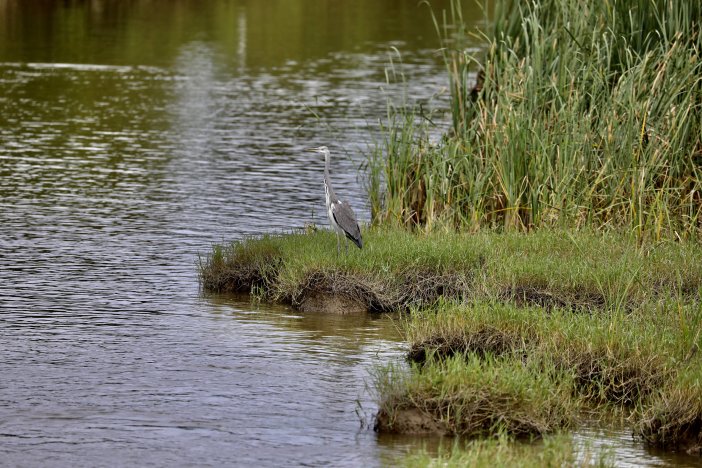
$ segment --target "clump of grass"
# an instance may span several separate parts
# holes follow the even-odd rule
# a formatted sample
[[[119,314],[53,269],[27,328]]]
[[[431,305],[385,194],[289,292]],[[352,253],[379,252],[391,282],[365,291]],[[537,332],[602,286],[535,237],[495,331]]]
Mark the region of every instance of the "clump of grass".
[[[572,397],[572,381],[553,367],[545,368],[543,363],[528,362],[485,356],[481,359],[468,355],[439,360],[430,359],[420,368],[415,367],[409,374],[398,378],[397,370],[380,373],[377,384],[382,396],[377,417],[376,430],[384,432],[399,432],[406,433],[431,431],[473,437],[495,435],[503,432],[515,437],[536,437],[568,426],[573,423],[580,406],[580,401]]]
[[[226,245],[214,245],[210,254],[204,261],[200,260],[199,270],[201,284],[205,290],[216,292],[250,292],[254,290],[264,292],[274,279],[281,263],[282,255],[281,250],[275,238],[270,236],[265,236],[258,238],[249,238]]]
[[[415,420],[423,431],[478,436],[495,435],[494,426],[509,434],[544,434],[535,422],[540,406],[522,397],[531,393],[555,395],[595,416],[602,411],[621,410],[637,423],[635,432],[648,443],[669,448],[686,448],[692,451],[702,451],[702,369],[697,351],[701,345],[702,311],[699,304],[670,297],[631,311],[615,310],[590,314],[574,313],[570,310],[555,308],[549,311],[539,307],[520,308],[510,304],[481,301],[459,304],[445,302],[431,310],[415,310],[401,322],[409,347],[410,370],[381,373],[377,381],[380,402],[379,429],[411,432]],[[509,409],[519,422],[508,420],[506,400],[516,406]],[[576,420],[565,418],[563,424],[572,424]],[[557,408],[556,415],[569,413]]]
[[[680,373],[679,377],[668,382],[652,395],[648,401],[641,405],[636,414],[635,434],[651,445],[669,449],[678,449],[682,447],[691,453],[701,454],[702,450],[702,367],[699,362],[699,357],[696,357],[694,364],[681,363],[686,369]]]
[[[696,339],[688,329],[699,327],[699,316],[695,320],[697,306],[670,302],[629,313],[621,311],[589,315],[575,314],[568,310],[555,309],[547,313],[539,307],[519,308],[504,304],[479,302],[465,305],[446,304],[435,311],[414,312],[404,325],[406,337],[411,346],[409,356],[412,361],[422,363],[430,356],[444,358],[467,353],[474,355],[526,356],[545,359],[572,375],[580,395],[595,403],[611,403],[622,406],[632,406],[654,392],[668,379],[676,374],[677,364],[686,355]],[[681,321],[680,306],[689,318]]]
[[[641,238],[699,237],[702,227],[702,78],[700,19],[702,12],[699,2],[652,2],[645,0],[628,0],[584,6],[569,0],[543,0],[527,3],[510,0],[498,0],[495,5],[495,17],[484,57],[474,57],[456,34],[465,30],[457,8],[452,9],[453,17],[439,26],[451,91],[452,129],[439,141],[433,144],[428,135],[437,132],[411,112],[391,109],[384,135],[370,161],[372,187],[381,192],[372,194],[374,223],[419,227],[428,230],[445,228],[475,231],[485,228],[525,231],[548,226],[629,230]],[[473,77],[479,68],[482,81],[477,84]]]
[[[402,465],[408,468],[440,467],[444,468],[475,467],[513,467],[532,468],[578,466],[595,466],[599,467],[614,466],[610,451],[595,452],[589,448],[576,448],[571,437],[564,434],[546,435],[540,443],[519,443],[504,435],[491,439],[484,439],[474,440],[464,445],[456,444],[449,452],[433,455],[424,450],[411,452],[402,461]]]

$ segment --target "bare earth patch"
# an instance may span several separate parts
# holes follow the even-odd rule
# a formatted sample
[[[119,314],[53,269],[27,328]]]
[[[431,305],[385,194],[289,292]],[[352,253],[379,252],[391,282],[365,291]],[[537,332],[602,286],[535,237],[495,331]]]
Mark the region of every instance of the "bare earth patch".
[[[600,294],[592,292],[582,291],[551,291],[546,288],[526,285],[514,286],[516,287],[507,288],[500,294],[500,298],[506,301],[512,302],[519,307],[537,306],[549,310],[556,308],[563,308],[575,311],[583,311],[600,310],[604,308],[606,303],[605,298]]]
[[[364,302],[341,294],[336,294],[318,291],[307,291],[301,300],[299,305],[299,309],[304,312],[325,313],[342,315],[353,314],[362,314],[367,312],[368,310]]]
[[[431,415],[423,412],[416,408],[397,409],[391,415],[388,411],[380,410],[376,416],[374,430],[378,432],[387,433],[410,434],[408,435],[429,434],[444,435],[448,434],[447,429]]]

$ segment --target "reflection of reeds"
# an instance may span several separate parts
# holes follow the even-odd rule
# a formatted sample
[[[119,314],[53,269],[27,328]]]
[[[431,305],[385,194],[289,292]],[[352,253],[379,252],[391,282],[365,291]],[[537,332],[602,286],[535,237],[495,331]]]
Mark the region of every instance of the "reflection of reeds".
[[[475,230],[484,227],[524,230],[540,226],[597,227],[624,227],[657,239],[665,235],[697,235],[702,227],[702,73],[700,23],[702,8],[700,2],[655,2],[636,0],[588,5],[564,0],[544,0],[534,3],[497,0],[493,26],[478,80],[474,79],[478,61],[461,47],[460,8],[454,8],[452,19],[439,26],[451,90],[452,129],[437,143],[429,143],[429,124],[410,111],[394,110],[370,163],[374,192],[371,196],[373,221],[432,229],[437,226]]]
[[[594,466],[602,468],[617,465],[613,463],[611,451],[605,447],[595,447],[586,444],[581,447],[574,443],[573,438],[567,434],[561,433],[553,435],[547,435],[537,444],[521,444],[502,434],[494,438],[465,441],[454,441],[450,447],[441,447],[438,456],[429,453],[425,448],[412,450],[402,463],[405,468],[428,468],[501,467],[537,468],[552,467]]]

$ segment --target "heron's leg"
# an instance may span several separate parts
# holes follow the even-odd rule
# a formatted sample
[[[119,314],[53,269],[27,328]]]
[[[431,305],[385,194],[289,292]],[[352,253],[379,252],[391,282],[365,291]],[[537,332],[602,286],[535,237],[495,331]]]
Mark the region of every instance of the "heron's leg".
[[[337,240],[337,257],[339,256],[340,252],[340,242],[339,235],[338,233],[336,234]]]
[[[347,239],[344,240],[345,248],[345,254],[348,255],[348,250],[349,246],[348,241]]]

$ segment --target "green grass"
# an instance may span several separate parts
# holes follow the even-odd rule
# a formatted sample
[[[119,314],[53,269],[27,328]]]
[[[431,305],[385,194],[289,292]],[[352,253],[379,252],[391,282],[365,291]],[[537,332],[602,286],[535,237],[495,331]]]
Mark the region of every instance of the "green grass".
[[[436,310],[415,311],[402,323],[406,338],[410,345],[410,360],[423,363],[430,356],[441,358],[468,353],[472,355],[524,356],[545,360],[573,377],[579,395],[592,402],[631,406],[641,403],[643,398],[653,394],[665,383],[679,373],[680,365],[691,351],[701,345],[699,333],[702,328],[702,307],[697,303],[688,304],[673,300],[666,300],[656,304],[648,304],[631,312],[613,311],[583,314],[564,309],[554,309],[548,312],[539,307],[518,308],[508,304],[481,302],[466,304],[445,304]]]
[[[377,389],[382,396],[377,417],[376,429],[383,432],[434,432],[471,437],[488,436],[504,433],[514,437],[536,437],[570,426],[575,420],[580,407],[580,400],[572,396],[572,380],[552,366],[545,366],[543,361],[526,361],[485,355],[480,358],[470,355],[455,355],[449,358],[437,360],[427,359],[420,369],[416,367],[406,375],[391,366],[380,373],[377,379]]]
[[[204,288],[211,291],[249,292],[253,289],[263,287],[274,277],[277,271],[281,257],[281,251],[275,237],[264,236],[259,238],[250,238],[242,242],[236,242],[225,246],[219,245],[214,245],[212,251],[206,260],[206,269],[201,259],[200,266],[200,281]]]
[[[218,245],[200,263],[200,277],[203,288],[210,291],[249,291],[254,288],[262,299],[299,305],[306,295],[313,291],[344,295],[359,301],[370,311],[391,311],[431,305],[441,298],[491,300],[550,308],[559,307],[576,311],[599,310],[630,310],[638,305],[668,297],[695,298],[702,284],[702,249],[694,242],[637,243],[632,235],[583,231],[571,234],[560,231],[543,230],[532,234],[483,232],[472,235],[452,232],[417,235],[398,229],[373,229],[364,231],[364,250],[352,248],[347,255],[336,256],[336,236],[325,231],[244,239],[224,246]]]
[[[700,2],[669,2],[650,0],[599,1],[587,6],[568,0],[543,0],[527,3],[510,0],[497,0],[493,25],[481,38],[487,42],[484,54],[469,55],[459,6],[436,22],[440,33],[451,93],[452,128],[436,143],[428,137],[437,131],[415,112],[391,107],[383,135],[369,161],[372,210],[374,223],[434,229],[480,230],[486,228],[526,231],[541,227],[625,229],[644,239],[699,237],[702,232],[702,73],[700,23],[702,8]],[[480,90],[474,89],[476,70],[483,69]]]
[[[458,304],[446,302],[427,310],[414,310],[399,321],[410,347],[410,368],[380,375],[375,381],[379,392],[379,420],[386,421],[389,414],[418,411],[432,418],[424,426],[453,434],[492,435],[502,432],[510,436],[526,433],[510,423],[510,415],[519,419],[527,411],[534,418],[548,407],[554,410],[551,416],[567,413],[548,399],[554,396],[569,408],[583,407],[582,416],[604,420],[613,412],[620,412],[633,424],[635,435],[649,444],[670,449],[699,451],[702,446],[702,358],[698,352],[702,343],[702,304],[697,300],[670,297],[645,303],[631,311],[605,310],[580,313],[564,308],[518,307],[513,304],[479,301]],[[468,432],[460,429],[484,412],[503,423],[488,430]],[[526,393],[542,399],[542,406],[522,397]],[[571,415],[567,425],[577,425],[580,415]],[[532,436],[550,432],[533,429]],[[380,429],[393,430],[393,425],[381,425]],[[482,378],[476,370],[481,368],[488,378]],[[561,429],[554,421],[550,430]],[[513,407],[500,406],[507,400]],[[483,390],[482,394],[473,390],[474,386]]]

